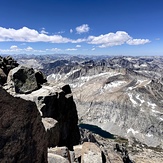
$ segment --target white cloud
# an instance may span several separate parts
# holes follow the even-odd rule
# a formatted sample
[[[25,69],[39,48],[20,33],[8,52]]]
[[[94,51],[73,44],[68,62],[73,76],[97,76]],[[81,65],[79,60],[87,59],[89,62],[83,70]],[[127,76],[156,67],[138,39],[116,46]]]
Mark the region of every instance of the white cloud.
[[[123,31],[118,31],[115,33],[110,33],[97,36],[90,36],[87,38],[79,38],[75,40],[61,36],[62,35],[47,35],[47,34],[44,28],[41,30],[44,30],[44,32],[39,33],[38,31],[34,29],[30,29],[26,27],[20,28],[21,29],[6,28],[0,27],[0,42],[11,41],[23,42],[24,46],[26,42],[40,42],[59,43],[74,43],[78,44],[82,42],[84,42],[90,44],[97,45],[102,48],[107,47],[120,45],[124,44],[135,45],[145,44],[150,42],[150,40],[146,39],[135,39],[130,36],[127,32]],[[81,33],[88,32],[90,28],[89,27],[87,24],[83,24],[83,25],[76,28],[77,32],[77,33]],[[20,50],[16,45],[12,45],[14,46],[9,49],[12,50],[17,49],[17,51]],[[81,47],[81,45],[76,45],[77,48]],[[33,50],[31,49],[25,49],[28,50]]]
[[[0,49],[0,52],[3,53],[18,53],[16,54],[23,53],[36,52],[42,53],[40,52],[47,52],[45,50],[41,50],[33,49],[33,48],[29,46],[26,48],[20,49],[22,48],[20,48],[15,45],[12,46],[8,49]]]
[[[73,33],[73,29],[70,29],[70,33]]]
[[[34,29],[30,29],[26,27],[21,28],[16,30],[16,29],[11,28],[7,29],[7,28],[0,27],[0,41],[2,42],[7,41],[11,41],[28,42],[46,42],[57,43],[61,43],[76,42],[76,40],[72,40],[68,38],[64,37],[63,37],[60,35],[47,35],[44,33],[40,33],[36,30]]]
[[[57,48],[54,48],[50,49],[46,49],[46,51],[50,51],[57,52],[62,50],[58,48]]]
[[[76,51],[78,49],[73,48],[70,48],[66,49],[66,51]]]
[[[32,47],[28,46],[25,50],[27,51],[31,51],[34,50]]]
[[[102,47],[106,47],[120,45],[124,44],[124,43],[130,39],[132,38],[125,32],[123,31],[118,31],[115,33],[109,33],[104,35],[96,36],[89,36],[88,39],[88,43],[91,44],[99,44],[101,48]]]
[[[102,48],[114,46],[121,45],[126,43],[130,45],[136,45],[145,44],[151,42],[147,39],[133,39],[127,32],[123,31],[118,31],[115,33],[110,33],[98,36],[89,36],[88,39],[88,43],[91,44],[95,44]]]
[[[96,50],[94,49],[96,48],[92,48],[92,51]]]
[[[140,45],[148,43],[149,43],[151,42],[147,39],[131,39],[126,42],[126,43],[130,45]]]
[[[83,24],[83,25],[76,27],[76,30],[78,34],[89,32],[90,28],[88,25],[89,24]]]
[[[76,45],[77,48],[80,48],[82,46],[80,45]]]
[[[18,49],[18,46],[14,45],[13,44],[10,48],[11,50],[14,49],[12,50],[17,49]]]

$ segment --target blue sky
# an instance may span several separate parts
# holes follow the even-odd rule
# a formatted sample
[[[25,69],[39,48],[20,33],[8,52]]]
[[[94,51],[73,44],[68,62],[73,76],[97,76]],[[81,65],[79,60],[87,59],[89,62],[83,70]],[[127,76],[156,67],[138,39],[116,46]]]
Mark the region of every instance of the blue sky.
[[[0,54],[73,54],[106,55],[163,55],[163,0],[0,0]]]

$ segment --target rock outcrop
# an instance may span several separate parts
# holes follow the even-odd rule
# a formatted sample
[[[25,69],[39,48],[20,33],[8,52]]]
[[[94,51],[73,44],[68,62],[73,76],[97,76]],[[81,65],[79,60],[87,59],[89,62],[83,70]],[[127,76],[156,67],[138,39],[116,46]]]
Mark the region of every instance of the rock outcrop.
[[[5,57],[1,57],[0,55],[0,85],[4,85],[2,84],[6,83],[8,74],[10,70],[18,66],[19,65],[13,58],[9,56]]]
[[[42,118],[42,121],[45,128],[48,142],[48,147],[53,147],[58,146],[60,139],[60,131],[58,122],[54,119],[52,118]]]
[[[45,130],[43,125],[41,121],[41,117],[35,103],[18,98],[16,98],[10,95],[4,90],[0,87],[0,161],[1,163],[10,162],[14,163],[19,162],[42,163],[46,163],[47,161],[47,139]]]
[[[75,145],[79,144],[80,140],[80,135],[78,125],[78,117],[75,103],[73,99],[69,85],[64,85],[66,86],[62,86],[59,90],[54,86],[54,87],[46,86],[42,86],[42,88],[30,94],[24,95],[16,95],[21,97],[22,98],[30,100],[35,101],[41,114],[43,118],[52,118],[58,121],[59,131],[59,141],[58,146],[66,146],[70,149],[72,150],[73,149],[73,145]],[[56,145],[51,145],[48,147],[53,147]],[[56,143],[52,143],[52,139],[50,144],[54,144]]]
[[[5,86],[5,88],[9,88],[8,91],[9,92],[15,96],[20,97],[27,100],[30,100],[36,103],[41,115],[43,119],[43,122],[45,126],[49,140],[48,146],[50,147],[61,146],[66,146],[70,149],[72,150],[74,145],[78,144],[80,140],[80,135],[78,125],[78,117],[75,103],[73,99],[73,97],[71,93],[71,89],[69,85],[63,85],[59,88],[46,84],[47,85],[43,85],[37,90],[34,89],[37,87],[37,83],[35,78],[33,69],[20,66],[10,71],[8,79],[8,85]],[[11,83],[13,83],[13,84],[16,89],[9,89],[13,87],[10,87]],[[27,77],[26,80],[21,80],[23,79],[19,76],[23,76]],[[56,138],[52,138],[54,133],[55,131],[56,133]],[[33,87],[31,83],[33,80],[35,84],[33,84],[35,87]],[[15,75],[15,71],[17,75],[15,80]],[[57,123],[53,123],[56,119]],[[17,72],[21,72],[23,74],[21,74]],[[46,118],[51,118],[51,121],[50,119]],[[33,91],[30,93],[28,92]]]
[[[23,66],[18,66],[10,71],[7,79],[8,86],[9,84],[11,88],[14,89],[15,92],[18,93],[24,94],[25,93],[30,93],[35,90],[39,89],[44,82],[46,82],[46,80],[43,74],[40,72],[39,71],[35,72],[36,71],[32,68],[28,68]]]
[[[95,163],[99,162],[97,163],[102,163],[102,153],[100,149],[100,148],[97,147],[94,143],[86,142],[82,145],[82,150],[81,163],[85,163],[92,162],[90,163]]]

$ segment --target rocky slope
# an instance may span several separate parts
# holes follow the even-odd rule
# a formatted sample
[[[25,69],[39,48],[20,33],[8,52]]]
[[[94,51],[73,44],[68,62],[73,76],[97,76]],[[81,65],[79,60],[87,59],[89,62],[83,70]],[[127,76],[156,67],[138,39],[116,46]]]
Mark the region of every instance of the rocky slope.
[[[162,79],[161,75],[163,70],[162,65],[162,59],[154,58],[143,58],[122,57],[112,58],[107,60],[83,62],[82,65],[74,67],[68,73],[64,71],[48,76],[48,82],[61,82],[70,83],[71,87],[73,88],[74,98],[77,104],[79,116],[82,123],[95,124],[105,130],[117,135],[133,139],[137,139],[141,142],[154,147],[158,146],[163,147],[163,141],[162,137],[163,133],[163,112],[162,108],[163,104]]]
[[[47,84],[43,74],[30,68],[20,66],[11,70],[8,76],[7,84],[3,87],[13,96],[18,97],[35,102],[42,118],[42,122],[46,131],[47,143],[49,148],[48,153],[48,162],[89,162],[94,157],[94,162],[118,162],[149,162],[153,161],[158,162],[162,161],[161,153],[163,144],[162,134],[163,136],[162,90],[162,76],[161,78],[162,68],[161,61],[157,58],[141,58],[123,57],[98,60],[81,59],[77,57],[75,61],[71,59],[51,62],[49,69],[55,74],[49,75]],[[79,130],[77,126],[79,114],[79,122],[96,125],[107,131],[126,138],[130,141],[125,142],[125,147],[118,144],[124,141],[116,143],[117,139],[113,141],[96,136],[93,138],[89,133],[83,136],[85,138],[80,141],[80,135],[82,136],[83,132],[79,134]],[[43,67],[47,68],[49,64],[44,62]],[[96,144],[87,143],[82,144],[87,140]],[[147,159],[150,154],[152,159]],[[72,92],[68,84],[72,87]],[[63,146],[57,148],[55,146]],[[150,148],[148,146],[156,148]],[[77,104],[77,109],[75,104]]]

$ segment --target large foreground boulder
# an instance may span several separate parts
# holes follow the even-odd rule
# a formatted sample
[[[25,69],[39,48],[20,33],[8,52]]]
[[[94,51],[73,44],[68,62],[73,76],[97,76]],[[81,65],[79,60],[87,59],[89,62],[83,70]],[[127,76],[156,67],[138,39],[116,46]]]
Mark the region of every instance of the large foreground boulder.
[[[71,90],[68,84],[67,86],[63,86],[60,91],[54,93],[50,93],[52,94],[48,96],[39,96],[36,103],[38,104],[39,109],[42,114],[42,117],[46,117],[53,118],[58,121],[60,134],[60,138],[58,146],[65,146],[69,148],[71,151],[73,148],[73,146],[79,144],[80,140],[80,134],[78,124],[78,117],[75,102],[74,102],[72,94],[70,94]]]
[[[38,89],[38,87],[35,75],[34,69],[25,67],[23,66],[19,66],[19,67],[12,69],[9,73],[8,77],[7,82],[13,84],[16,93],[29,93],[37,89]]]
[[[46,82],[45,76],[40,71],[36,71],[32,68],[28,68],[23,66],[18,66],[10,71],[8,76],[7,81],[7,82],[10,87],[14,89],[12,91],[14,92],[23,94],[30,93],[35,90],[39,89],[42,86],[40,85]]]
[[[0,162],[3,163],[19,163],[17,162],[26,163],[28,162],[33,163],[46,163],[47,161],[47,144],[46,133],[43,125],[41,121],[41,117],[35,103],[18,98],[16,98],[10,95],[4,90],[0,87]]]

